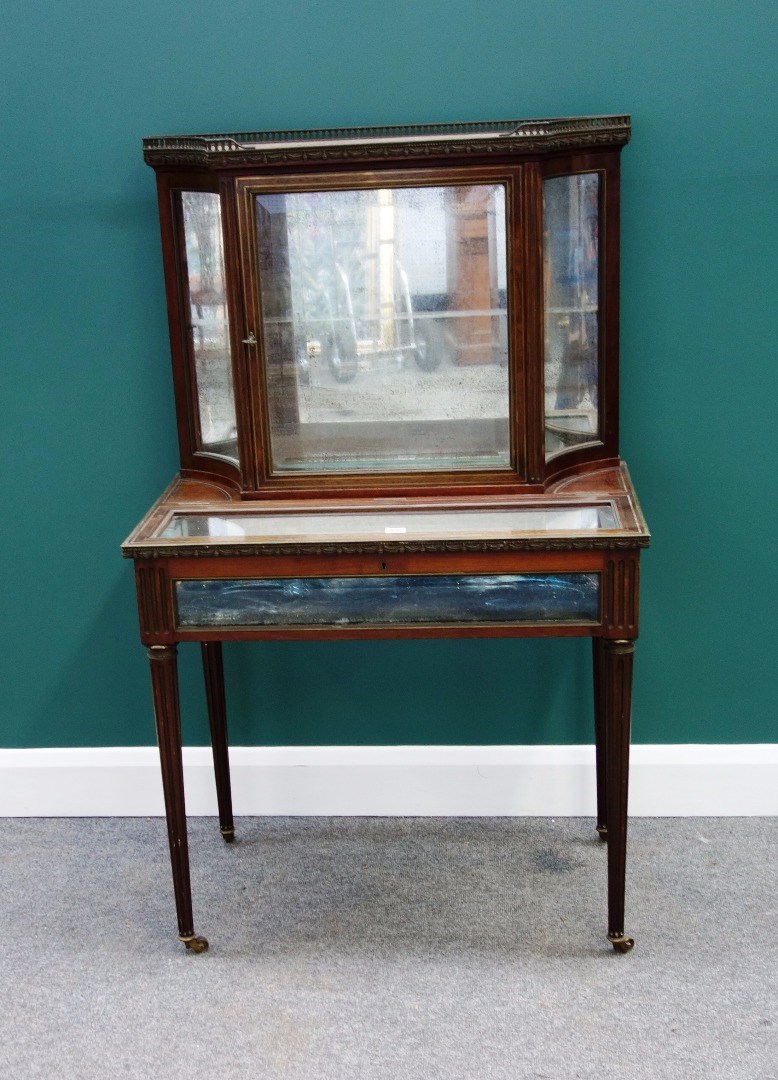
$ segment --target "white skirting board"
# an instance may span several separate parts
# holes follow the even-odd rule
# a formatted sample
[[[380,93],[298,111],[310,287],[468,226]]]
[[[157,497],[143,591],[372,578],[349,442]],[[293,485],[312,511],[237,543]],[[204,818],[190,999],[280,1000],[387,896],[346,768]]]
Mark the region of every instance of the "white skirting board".
[[[594,750],[592,746],[335,746],[278,748],[236,747],[229,750],[235,815],[495,816],[590,816],[595,814]],[[158,754],[155,747],[0,750],[0,816],[152,816],[164,814]],[[778,815],[778,744],[690,745],[637,745],[632,747],[629,812],[637,816],[729,816]],[[183,750],[188,814],[215,815],[216,803],[211,753],[208,747],[188,747]]]

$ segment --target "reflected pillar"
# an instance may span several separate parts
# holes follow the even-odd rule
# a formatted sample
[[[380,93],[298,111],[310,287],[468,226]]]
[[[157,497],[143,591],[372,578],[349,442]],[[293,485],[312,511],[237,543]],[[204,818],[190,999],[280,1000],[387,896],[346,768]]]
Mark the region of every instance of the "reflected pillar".
[[[453,228],[450,238],[450,274],[449,287],[450,307],[451,311],[490,311],[497,308],[496,265],[492,266],[490,252],[495,251],[495,245],[490,242],[489,227],[493,217],[489,212],[492,189],[482,186],[457,186],[452,189]],[[457,344],[456,359],[457,364],[491,363],[494,358],[493,317],[487,314],[455,319],[455,327]]]

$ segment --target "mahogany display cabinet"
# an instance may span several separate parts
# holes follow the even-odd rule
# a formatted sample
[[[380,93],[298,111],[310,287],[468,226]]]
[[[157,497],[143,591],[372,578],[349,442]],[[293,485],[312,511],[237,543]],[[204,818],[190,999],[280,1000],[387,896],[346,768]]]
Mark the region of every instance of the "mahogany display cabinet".
[[[233,640],[471,637],[589,637],[593,646],[598,832],[608,843],[608,939],[622,953],[634,945],[623,929],[632,657],[638,630],[638,557],[650,538],[618,446],[619,162],[630,132],[629,116],[600,116],[531,121],[151,138],[144,141],[145,159],[156,171],[181,464],[180,472],[122,547],[135,564],[141,639],[148,646],[180,939],[196,953],[208,947],[193,926],[184,797],[177,674],[177,644],[201,643],[222,836],[233,839],[221,642]]]

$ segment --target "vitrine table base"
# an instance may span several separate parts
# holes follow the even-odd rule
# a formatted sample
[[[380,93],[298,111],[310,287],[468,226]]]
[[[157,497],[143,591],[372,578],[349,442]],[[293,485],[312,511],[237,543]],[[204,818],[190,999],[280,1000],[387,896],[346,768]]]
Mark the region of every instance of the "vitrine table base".
[[[302,542],[257,537],[256,533],[229,543],[211,535],[178,535],[170,522],[197,517],[219,524],[231,515],[232,534],[243,520],[252,531],[264,527],[255,510],[243,507],[226,492],[194,481],[175,480],[124,545],[124,554],[134,558],[141,640],[148,647],[179,931],[186,948],[201,952],[208,943],[194,932],[185,811],[177,665],[178,644],[197,643],[201,648],[216,781],[220,832],[227,843],[235,837],[230,784],[222,642],[233,641],[496,637],[589,637],[592,642],[598,836],[607,842],[608,892],[607,937],[617,952],[628,952],[634,944],[624,927],[628,776],[633,658],[638,629],[640,551],[649,537],[624,465],[565,481],[544,498],[551,515],[597,504],[605,515],[589,534],[512,533],[505,538],[474,538],[460,516],[473,508],[455,509],[437,536],[393,539],[406,528],[388,527],[392,540],[306,536]],[[405,506],[373,511],[400,515],[411,530],[420,522]],[[517,500],[511,513],[538,512],[537,500]],[[343,510],[342,527],[364,528]],[[279,514],[302,513],[283,505]],[[466,539],[450,534],[465,527]]]

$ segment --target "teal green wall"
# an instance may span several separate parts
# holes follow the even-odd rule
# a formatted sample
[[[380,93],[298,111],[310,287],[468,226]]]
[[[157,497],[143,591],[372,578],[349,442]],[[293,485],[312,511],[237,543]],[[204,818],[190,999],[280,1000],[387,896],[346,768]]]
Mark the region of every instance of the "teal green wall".
[[[637,653],[634,738],[643,742],[775,742],[776,386],[776,17],[774,4],[726,1],[551,3],[546,0],[413,0],[210,2],[205,0],[32,2],[7,7],[1,36],[5,130],[2,137],[2,361],[3,575],[1,746],[149,744],[154,738],[145,656],[138,642],[131,566],[119,556],[119,543],[176,470],[176,445],[153,178],[141,158],[140,137],[162,133],[631,112],[634,136],[623,155],[622,443],[655,537],[644,562],[642,636]],[[236,645],[226,649],[234,743],[581,742],[590,739],[589,652],[587,642],[441,641]],[[207,741],[196,656],[192,647],[181,648],[185,739]]]

